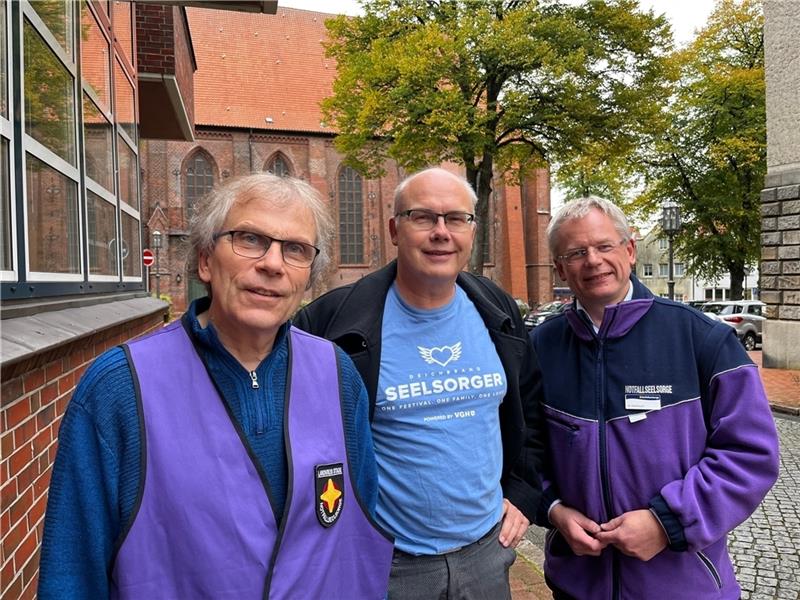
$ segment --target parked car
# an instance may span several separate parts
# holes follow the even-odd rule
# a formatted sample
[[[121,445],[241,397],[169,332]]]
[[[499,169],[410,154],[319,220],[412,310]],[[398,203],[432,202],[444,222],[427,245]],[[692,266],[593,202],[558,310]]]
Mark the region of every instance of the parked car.
[[[762,343],[762,333],[763,323],[766,319],[763,315],[765,304],[759,301],[744,301],[729,301],[709,302],[703,305],[702,309],[704,313],[714,319],[722,321],[734,328],[741,342],[748,351],[755,349],[756,345]]]
[[[703,305],[704,305],[710,301],[706,300],[689,300],[684,303],[691,307],[700,310],[702,310]]]
[[[561,300],[554,301],[541,304],[537,309],[530,312],[524,319],[524,323],[528,331],[529,331],[543,322],[548,318],[555,316],[564,310],[569,303]]]

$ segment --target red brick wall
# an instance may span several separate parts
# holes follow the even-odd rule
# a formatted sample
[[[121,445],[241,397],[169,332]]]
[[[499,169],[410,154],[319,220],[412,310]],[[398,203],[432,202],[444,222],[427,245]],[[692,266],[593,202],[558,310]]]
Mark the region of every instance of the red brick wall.
[[[39,563],[39,546],[41,541],[51,468],[56,454],[58,429],[69,399],[84,370],[102,352],[127,340],[159,327],[163,324],[162,316],[157,314],[95,333],[56,350],[39,354],[9,366],[3,366],[0,394],[0,530],[2,537],[0,541],[0,597],[6,600],[35,598]]]
[[[175,64],[175,73],[178,85],[186,108],[189,121],[194,125],[194,73],[196,68],[190,45],[190,32],[184,11],[179,8],[173,8],[175,28],[174,34]]]
[[[197,128],[195,142],[142,140],[140,158],[144,175],[142,192],[144,220],[148,225],[145,244],[149,244],[149,230],[157,227],[167,234],[160,256],[160,291],[172,297],[174,312],[181,313],[186,307],[189,275],[186,271],[187,243],[183,238],[187,231],[184,176],[186,160],[200,149],[211,159],[216,184],[230,177],[263,171],[275,153],[280,152],[288,160],[293,175],[306,179],[330,202],[336,216],[337,176],[343,160],[333,145],[331,138],[285,133],[250,133],[246,130]],[[508,199],[502,180],[495,181],[498,187],[494,214],[490,215],[493,247],[493,263],[485,272],[514,296],[539,303],[552,297],[549,260],[543,233],[549,218],[549,174],[546,169],[538,169],[526,181],[524,198],[518,188],[508,188]],[[405,174],[394,162],[387,162],[384,177],[363,181],[364,205],[364,264],[337,266],[338,248],[333,249],[334,267],[327,281],[310,292],[309,297],[318,295],[328,289],[352,282],[384,265],[397,255],[388,233],[388,221],[392,213],[394,190]],[[155,280],[151,269],[151,289],[155,289]],[[453,166],[453,171],[462,172],[460,168]]]
[[[151,73],[174,74],[175,69],[174,14],[179,8],[161,5],[135,3],[138,71],[142,73]]]

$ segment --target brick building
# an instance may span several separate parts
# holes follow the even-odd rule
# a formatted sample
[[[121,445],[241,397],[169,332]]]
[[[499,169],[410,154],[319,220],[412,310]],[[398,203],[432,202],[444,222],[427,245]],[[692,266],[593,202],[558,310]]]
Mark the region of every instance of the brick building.
[[[338,229],[333,256],[337,259],[330,277],[312,295],[356,279],[384,265],[396,255],[388,235],[387,222],[391,215],[393,190],[405,174],[396,164],[387,162],[385,176],[369,180],[345,165],[332,143],[336,132],[323,120],[318,103],[331,92],[337,64],[326,55],[322,44],[327,35],[323,21],[333,15],[279,7],[276,16],[230,12],[220,13],[198,8],[186,9],[197,65],[194,81],[195,141],[144,140],[141,146],[145,239],[152,241],[153,230],[161,233],[160,261],[150,271],[150,287],[170,296],[177,313],[185,309],[189,300],[204,293],[202,285],[186,269],[187,230],[194,203],[215,184],[230,177],[263,170],[305,178],[331,202]],[[549,173],[542,169],[520,187],[507,187],[495,181],[485,272],[514,296],[534,303],[552,298],[552,272],[544,232],[550,214]]]

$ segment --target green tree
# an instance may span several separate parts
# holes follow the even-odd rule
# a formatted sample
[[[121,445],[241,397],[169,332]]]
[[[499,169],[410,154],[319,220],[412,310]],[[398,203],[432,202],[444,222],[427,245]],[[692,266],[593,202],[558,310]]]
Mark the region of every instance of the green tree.
[[[719,0],[706,26],[686,49],[675,54],[674,58],[681,71],[680,82],[667,112],[670,124],[665,134],[653,144],[651,154],[644,159],[649,166],[649,180],[644,192],[637,202],[641,209],[655,211],[661,202],[674,199],[682,208],[684,228],[677,238],[677,253],[686,260],[692,273],[708,279],[715,279],[727,272],[731,278],[731,298],[740,299],[746,268],[757,262],[760,252],[760,192],[766,171],[766,125],[762,4],[760,0]]]
[[[413,169],[447,160],[462,164],[479,198],[476,210],[479,227],[469,267],[480,273],[493,174],[498,173],[513,182],[531,168],[600,150],[611,156],[626,156],[636,144],[641,126],[659,113],[659,100],[665,97],[664,64],[670,41],[669,27],[662,17],[640,11],[637,0],[589,0],[578,6],[555,0],[486,0],[481,2],[453,0],[364,0],[364,16],[336,18],[327,23],[330,34],[329,54],[339,62],[333,95],[322,104],[326,117],[339,131],[336,143],[351,165],[369,176],[381,175],[383,161],[390,156],[405,168]]]

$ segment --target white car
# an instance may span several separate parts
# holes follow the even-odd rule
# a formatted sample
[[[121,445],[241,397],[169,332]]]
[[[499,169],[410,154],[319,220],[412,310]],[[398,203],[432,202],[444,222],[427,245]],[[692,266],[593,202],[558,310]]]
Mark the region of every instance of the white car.
[[[746,350],[750,351],[755,349],[756,345],[762,343],[762,334],[763,322],[767,319],[763,315],[765,304],[759,301],[740,300],[742,301],[714,301],[704,304],[701,310],[708,316],[721,321],[733,327]]]

